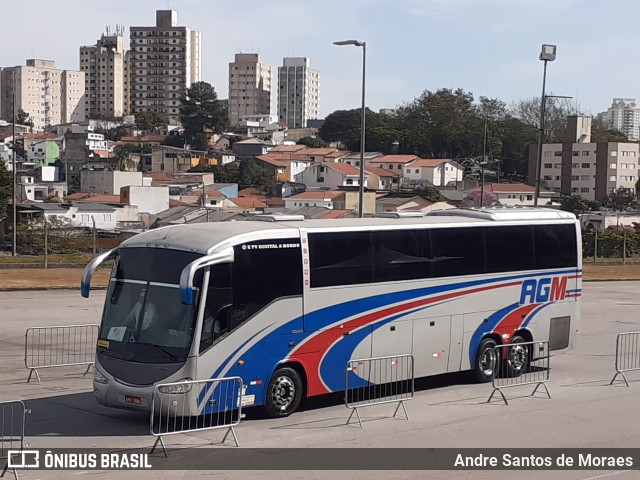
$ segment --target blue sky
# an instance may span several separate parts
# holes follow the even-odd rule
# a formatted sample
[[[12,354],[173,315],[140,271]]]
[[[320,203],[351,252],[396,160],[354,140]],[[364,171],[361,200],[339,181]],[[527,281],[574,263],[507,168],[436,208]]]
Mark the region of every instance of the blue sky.
[[[30,0],[19,2],[3,2],[0,54],[0,67],[23,64],[26,58],[54,59],[60,68],[78,69],[78,47],[95,42],[107,25],[124,24],[128,36],[128,26],[154,25],[155,10],[170,8],[178,12],[178,23],[203,32],[203,80],[212,83],[222,99],[227,97],[228,65],[236,52],[259,52],[264,63],[276,68],[285,56],[306,56],[321,73],[321,108],[323,117],[336,109],[355,108],[361,103],[361,48],[332,46],[334,40],[357,39],[367,41],[367,105],[374,109],[391,108],[412,100],[425,90],[461,87],[477,96],[497,97],[509,103],[541,94],[542,63],[538,59],[541,43],[558,44],[557,60],[548,66],[547,92],[574,96],[584,110],[594,114],[607,108],[614,97],[640,97],[640,63],[635,52],[640,46],[640,30],[636,25],[640,10],[640,2],[629,0],[604,1],[596,0],[272,0],[110,0],[106,2]]]

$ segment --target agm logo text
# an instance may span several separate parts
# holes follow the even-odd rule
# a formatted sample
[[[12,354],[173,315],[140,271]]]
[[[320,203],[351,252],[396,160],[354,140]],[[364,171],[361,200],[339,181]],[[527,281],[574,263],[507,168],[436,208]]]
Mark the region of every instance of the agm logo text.
[[[524,305],[534,303],[540,303],[551,302],[565,299],[566,295],[568,277],[550,277],[537,280],[533,279],[523,281],[521,290],[520,305]]]

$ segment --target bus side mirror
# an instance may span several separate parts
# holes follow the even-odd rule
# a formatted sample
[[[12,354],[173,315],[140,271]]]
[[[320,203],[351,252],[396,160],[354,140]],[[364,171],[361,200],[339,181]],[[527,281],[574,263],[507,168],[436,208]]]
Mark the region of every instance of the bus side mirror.
[[[180,281],[180,293],[181,303],[185,305],[194,305],[194,279],[196,272],[200,269],[213,265],[223,263],[232,263],[234,260],[234,251],[232,247],[229,247],[220,251],[200,258],[191,263],[184,268],[181,274]]]
[[[117,249],[113,249],[106,252],[100,255],[95,258],[86,266],[82,276],[81,285],[81,295],[86,298],[88,298],[90,293],[90,285],[92,276],[94,272],[100,265],[106,261],[114,259],[117,255],[118,251]]]

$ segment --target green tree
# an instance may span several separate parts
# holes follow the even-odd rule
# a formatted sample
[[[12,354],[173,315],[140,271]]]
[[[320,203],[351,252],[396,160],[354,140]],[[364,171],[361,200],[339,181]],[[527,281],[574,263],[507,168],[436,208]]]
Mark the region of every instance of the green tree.
[[[638,199],[634,193],[630,189],[624,188],[619,188],[613,192],[612,192],[605,197],[602,202],[602,206],[609,208],[615,211],[623,211],[638,207]]]
[[[252,157],[241,161],[239,167],[238,184],[243,188],[253,186],[267,186],[272,185],[276,182],[276,178],[273,172],[266,168],[261,167]]]
[[[361,120],[361,109],[353,109],[351,110],[339,110],[335,111],[326,117],[325,121],[319,131],[319,135],[321,139],[328,143],[335,142],[340,142],[347,148],[354,151],[359,151],[360,147],[361,129],[360,130]],[[364,113],[368,117],[372,112],[367,108]]]
[[[302,145],[304,145],[310,148],[322,148],[327,146],[326,142],[320,138],[314,137],[309,137],[304,137],[299,140],[298,140],[297,144]]]
[[[560,209],[572,213],[577,214],[588,211],[598,211],[600,208],[600,203],[595,201],[586,200],[581,196],[579,195],[563,196],[561,200],[561,205]]]
[[[17,113],[16,114],[16,122],[17,124],[27,126],[32,130],[34,126],[34,124],[30,117],[28,113],[21,109],[18,109]]]
[[[218,183],[239,183],[240,177],[238,161],[229,164],[223,165],[199,166],[189,169],[188,172],[210,172],[214,174],[214,180]]]
[[[129,146],[124,145],[117,147],[114,151],[115,155],[114,162],[114,167],[119,171],[128,171],[133,169],[135,165],[133,160],[131,160],[131,152]]]
[[[209,83],[200,81],[193,84],[187,91],[185,96],[181,99],[180,114],[180,120],[185,130],[185,135],[188,143],[190,143],[194,149],[201,150],[208,150],[208,138],[204,131],[206,129],[210,129],[220,134],[229,124],[228,114],[222,103],[218,99],[215,89]]]
[[[561,143],[565,141],[566,136],[567,116],[583,114],[578,105],[570,99],[547,97],[546,101],[545,116],[545,129],[543,139],[545,143]],[[511,114],[520,120],[526,125],[537,130],[539,129],[541,104],[540,97],[535,97],[516,102],[511,108]]]
[[[474,98],[472,94],[461,89],[441,89],[434,92],[426,91],[411,103],[399,109],[398,113],[399,123],[402,129],[410,132],[409,140],[415,152],[426,158],[457,158],[477,155],[477,136],[474,140],[473,132],[482,135],[475,109],[473,102]]]
[[[166,118],[162,115],[156,112],[140,112],[135,115],[135,119],[137,128],[145,133],[149,133],[154,131],[157,127],[168,124]]]
[[[6,218],[8,202],[12,195],[12,184],[13,178],[11,172],[8,171],[4,161],[0,161],[0,219]]]
[[[416,189],[412,192],[422,197],[433,203],[439,202],[446,201],[446,199],[440,192],[437,188],[433,187],[427,187],[423,189]]]

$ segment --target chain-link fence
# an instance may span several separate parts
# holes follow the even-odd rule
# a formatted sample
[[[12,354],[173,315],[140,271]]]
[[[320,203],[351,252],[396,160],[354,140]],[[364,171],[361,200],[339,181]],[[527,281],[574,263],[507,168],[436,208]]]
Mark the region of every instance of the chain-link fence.
[[[590,263],[610,264],[640,263],[640,235],[633,227],[622,227],[619,229],[613,229],[601,231],[594,229],[582,231],[583,257],[585,262]]]

